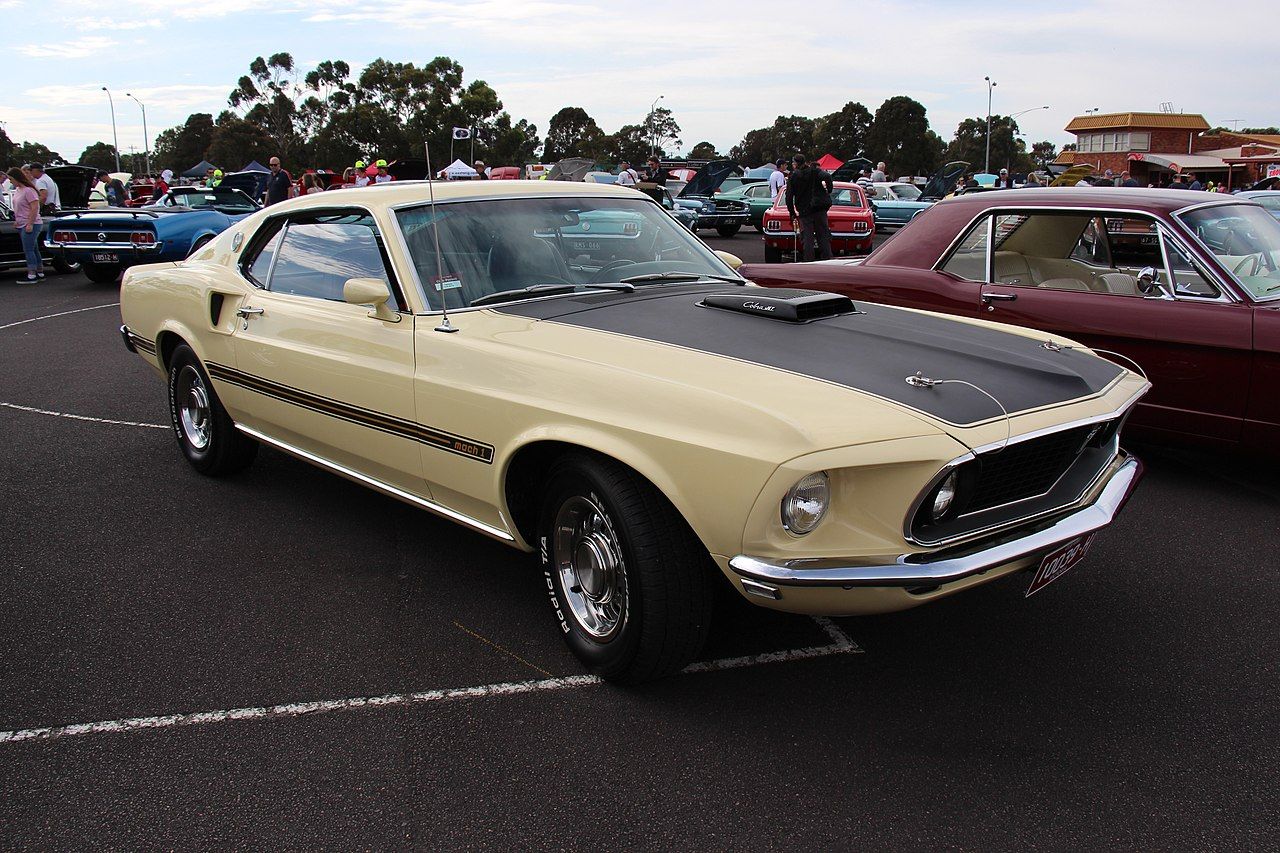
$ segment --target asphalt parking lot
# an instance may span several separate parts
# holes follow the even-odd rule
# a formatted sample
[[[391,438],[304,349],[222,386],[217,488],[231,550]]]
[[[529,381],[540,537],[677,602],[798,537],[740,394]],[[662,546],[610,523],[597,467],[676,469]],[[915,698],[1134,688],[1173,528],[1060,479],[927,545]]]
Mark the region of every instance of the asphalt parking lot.
[[[246,473],[220,482],[195,475],[173,445],[162,382],[119,343],[117,289],[66,275],[32,288],[0,280],[0,707],[0,846],[6,849],[419,848],[1273,849],[1280,834],[1280,648],[1275,615],[1280,607],[1280,467],[1138,445],[1149,474],[1126,511],[1073,572],[1030,599],[1021,575],[907,613],[820,623],[725,600],[706,659],[687,674],[629,690],[587,679],[558,638],[532,558],[266,448]],[[712,245],[756,261],[760,237],[751,230]]]

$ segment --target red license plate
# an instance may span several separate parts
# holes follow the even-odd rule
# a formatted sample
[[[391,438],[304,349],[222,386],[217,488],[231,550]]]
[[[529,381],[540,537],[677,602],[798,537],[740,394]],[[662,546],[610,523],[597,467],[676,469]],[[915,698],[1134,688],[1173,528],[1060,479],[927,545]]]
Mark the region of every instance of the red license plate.
[[[1096,535],[1090,534],[1070,541],[1044,557],[1025,595],[1029,597],[1062,576],[1081,561],[1086,555]]]

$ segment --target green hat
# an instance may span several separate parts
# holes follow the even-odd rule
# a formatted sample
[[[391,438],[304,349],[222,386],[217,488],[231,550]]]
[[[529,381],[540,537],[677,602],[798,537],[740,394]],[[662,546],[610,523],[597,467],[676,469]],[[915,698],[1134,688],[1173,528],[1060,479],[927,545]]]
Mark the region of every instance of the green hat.
[[[362,159],[358,159],[355,163],[355,168],[360,169],[365,168],[366,164]]]
[[[381,168],[387,166],[387,161],[384,159],[378,159],[375,165]]]

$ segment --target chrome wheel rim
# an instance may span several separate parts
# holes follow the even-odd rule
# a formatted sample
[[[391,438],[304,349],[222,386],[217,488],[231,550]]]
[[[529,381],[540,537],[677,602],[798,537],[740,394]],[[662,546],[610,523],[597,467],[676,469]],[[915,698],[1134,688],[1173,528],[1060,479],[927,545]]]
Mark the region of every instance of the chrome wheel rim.
[[[194,367],[188,365],[183,367],[179,375],[178,389],[179,419],[185,440],[196,450],[203,450],[209,445],[211,430],[211,411],[209,395],[202,377]]]
[[[574,496],[565,501],[557,513],[554,537],[553,559],[569,609],[577,625],[594,640],[605,642],[616,634],[624,622],[626,611],[626,574],[619,540],[604,510],[592,499],[582,496]]]

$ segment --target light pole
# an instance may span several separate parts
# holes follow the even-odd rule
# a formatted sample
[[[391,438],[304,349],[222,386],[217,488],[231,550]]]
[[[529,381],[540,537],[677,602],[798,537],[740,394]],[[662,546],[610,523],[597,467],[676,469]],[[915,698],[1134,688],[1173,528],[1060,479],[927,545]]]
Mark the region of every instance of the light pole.
[[[983,76],[988,85],[988,106],[986,124],[986,148],[984,168],[984,173],[990,174],[990,153],[991,121],[992,95],[992,91],[998,84],[991,80],[990,76]]]
[[[651,155],[657,156],[656,144],[657,140],[655,115],[656,105],[660,100],[664,99],[665,95],[660,94],[651,104],[650,112],[648,117],[650,133],[651,147]]]
[[[130,93],[126,93],[126,97],[133,99],[139,105],[141,109],[144,128],[144,156],[146,172],[149,176],[151,172],[149,156],[149,140],[146,121],[145,105],[137,98]]]
[[[111,108],[111,112],[113,132],[113,148],[115,159],[116,171],[120,173],[120,165],[118,141],[114,111],[113,99],[109,90],[105,85],[101,89],[108,94],[109,102]]]

